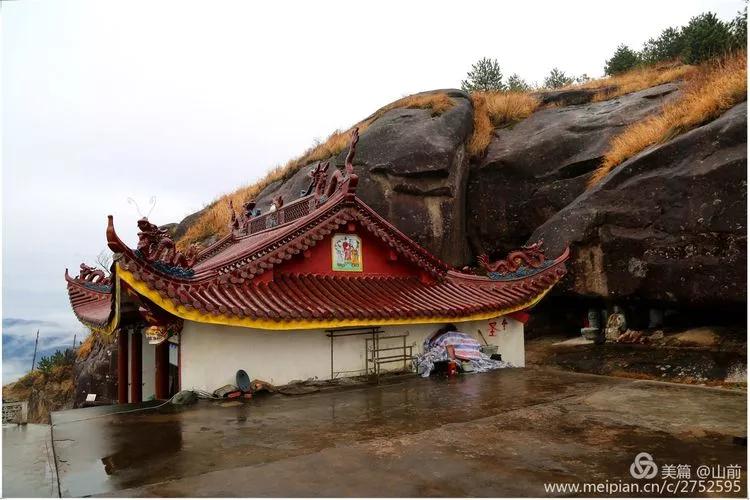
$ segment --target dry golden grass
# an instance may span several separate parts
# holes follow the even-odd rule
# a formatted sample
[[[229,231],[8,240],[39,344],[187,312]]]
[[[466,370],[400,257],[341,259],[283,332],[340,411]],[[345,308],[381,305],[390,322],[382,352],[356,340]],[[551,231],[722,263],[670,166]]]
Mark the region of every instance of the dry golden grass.
[[[178,247],[183,250],[191,243],[202,241],[213,235],[220,237],[226,235],[231,217],[229,202],[238,210],[245,202],[255,197],[264,189],[274,182],[286,180],[303,167],[312,163],[328,159],[344,150],[348,145],[352,129],[357,127],[362,134],[372,123],[388,111],[399,108],[418,109],[431,109],[433,116],[438,116],[451,108],[454,104],[453,100],[444,92],[435,92],[407,96],[385,106],[352,127],[345,131],[335,130],[325,141],[310,148],[300,156],[289,161],[282,166],[277,166],[259,181],[222,196],[213,202],[206,211],[188,230],[178,242]]]
[[[665,105],[660,112],[630,126],[612,140],[600,166],[593,174],[588,183],[589,188],[595,186],[615,167],[648,147],[665,142],[677,135],[714,119],[739,102],[746,100],[747,86],[747,61],[745,52],[741,52],[718,61],[704,65],[690,74],[679,98]]]
[[[38,370],[31,371],[20,378],[14,383],[10,383],[4,386],[2,392],[3,399],[24,401],[29,399],[33,390],[48,390],[53,392],[58,389],[67,396],[71,395],[74,389],[73,370],[73,365],[60,365],[52,367],[50,373],[46,374]]]
[[[28,373],[15,382],[3,386],[2,393],[3,400],[17,400],[19,401],[28,400],[36,381],[42,374],[36,370]]]
[[[474,92],[471,96],[475,111],[474,118],[474,132],[468,144],[468,152],[474,158],[482,156],[491,141],[493,130],[524,119],[540,108],[540,101],[532,93],[512,92]],[[696,72],[696,67],[672,62],[639,68],[616,76],[594,80],[581,84],[570,85],[564,89],[586,89],[596,91],[593,101],[605,100],[665,83],[687,78]],[[543,106],[547,108],[563,106],[563,103],[556,102]]]
[[[106,334],[94,331],[91,332],[78,347],[76,350],[76,358],[79,360],[87,358],[96,345],[107,345],[111,343],[115,340],[115,336],[110,334]]]
[[[578,85],[567,86],[566,89],[575,89],[598,90],[593,99],[593,102],[607,100],[623,95],[666,83],[689,78],[697,72],[696,66],[686,65],[676,62],[668,62],[644,67],[640,67],[624,73],[610,77],[594,80]]]
[[[471,100],[474,108],[473,119],[473,132],[467,146],[467,151],[471,157],[476,157],[481,156],[490,144],[494,128],[491,121],[487,107],[487,100],[485,94],[480,92],[471,93]]]
[[[303,166],[335,156],[347,147],[352,128],[344,131],[337,130],[323,142],[310,148],[300,156],[274,168],[261,180],[220,197],[210,204],[205,212],[178,242],[178,248],[185,249],[190,243],[202,241],[212,236],[221,237],[228,233],[228,226],[231,215],[228,204],[230,200],[237,209],[246,201],[255,197],[264,189],[274,182],[287,180]],[[474,131],[467,145],[467,150],[472,159],[483,155],[491,141],[493,130],[522,120],[541,107],[539,101],[532,93],[509,92],[475,92],[470,95],[474,108]],[[695,67],[672,63],[663,63],[652,67],[639,68],[617,76],[592,81],[570,87],[598,91],[594,97],[594,101],[610,99],[628,93],[676,80],[690,78],[698,71]],[[441,115],[455,104],[446,93],[434,92],[404,97],[380,109],[354,126],[359,128],[361,134],[371,124],[389,110],[399,108],[431,109],[434,115]],[[546,107],[555,107],[555,103]]]
[[[486,98],[487,110],[493,125],[499,127],[522,120],[532,114],[539,106],[539,100],[531,95],[526,93],[516,92],[504,92],[502,93],[487,93]]]
[[[475,158],[483,154],[491,141],[494,129],[523,120],[534,112],[538,108],[540,103],[538,99],[527,93],[517,92],[471,92],[471,98],[474,108],[474,131],[469,141],[467,149],[470,155]]]
[[[96,334],[92,332],[80,345],[77,350],[76,354],[78,359],[85,359],[89,355],[95,344],[95,336]]]

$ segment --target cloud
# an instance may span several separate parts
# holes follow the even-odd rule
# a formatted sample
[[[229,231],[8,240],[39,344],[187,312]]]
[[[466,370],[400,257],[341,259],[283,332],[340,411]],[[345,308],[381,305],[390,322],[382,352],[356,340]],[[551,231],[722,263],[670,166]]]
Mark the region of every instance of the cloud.
[[[31,367],[36,339],[35,330],[40,329],[36,360],[52,354],[56,351],[72,347],[74,334],[78,334],[78,340],[83,340],[84,335],[77,331],[53,321],[21,318],[3,318],[2,345],[3,383],[11,382],[28,372]]]
[[[3,385],[15,381],[28,372],[31,362],[27,363],[21,360],[3,360],[2,373]]]
[[[49,321],[32,319],[14,318],[2,318],[2,324],[3,328],[11,328],[17,326],[26,326],[49,327],[59,327],[59,324],[55,322]]]

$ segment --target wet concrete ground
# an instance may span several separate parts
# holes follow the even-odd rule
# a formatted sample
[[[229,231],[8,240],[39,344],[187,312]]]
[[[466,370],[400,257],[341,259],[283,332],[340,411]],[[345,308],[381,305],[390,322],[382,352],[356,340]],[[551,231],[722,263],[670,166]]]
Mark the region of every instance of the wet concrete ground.
[[[230,408],[207,402],[179,411],[152,410],[80,420],[109,409],[76,410],[52,414],[62,496],[104,495],[129,496],[546,496],[544,482],[634,481],[628,471],[636,453],[649,452],[658,464],[723,465],[738,464],[746,468],[746,447],[732,443],[735,436],[746,436],[746,393],[572,373],[545,369],[511,369],[444,380],[410,378],[393,384],[332,391],[296,397],[273,396]]]
[[[674,347],[667,345],[647,345],[610,343],[599,345],[577,341],[584,338],[548,337],[535,338],[526,344],[526,359],[527,365],[554,367],[578,372],[623,377],[720,386],[732,388],[742,388],[746,386],[746,380],[741,380],[732,374],[745,374],[747,365],[746,347],[744,343],[726,341],[725,345],[704,347]],[[679,335],[673,335],[666,338],[672,338]]]
[[[19,425],[13,424],[3,424],[2,432],[3,446],[3,459],[2,492],[3,497],[58,497],[57,480],[55,472],[50,426],[38,424]]]

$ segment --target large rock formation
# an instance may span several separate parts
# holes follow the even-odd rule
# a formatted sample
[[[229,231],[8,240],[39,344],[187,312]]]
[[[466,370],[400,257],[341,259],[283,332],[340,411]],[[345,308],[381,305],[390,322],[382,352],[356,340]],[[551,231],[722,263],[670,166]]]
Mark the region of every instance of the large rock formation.
[[[566,292],[578,295],[617,298],[625,297],[688,306],[703,306],[721,303],[743,303],[746,299],[746,203],[747,195],[746,162],[747,104],[742,102],[711,123],[683,134],[667,143],[647,150],[618,166],[596,187],[582,194],[542,224],[532,235],[531,240],[543,238],[552,255],[570,244],[573,251]]]
[[[112,340],[102,335],[93,334],[91,350],[84,356],[76,361],[74,374],[75,388],[74,404],[76,408],[83,405],[88,394],[97,394],[97,402],[115,402],[117,397],[116,388],[116,368],[115,363],[117,355],[117,345]]]
[[[454,102],[454,106],[438,116],[429,109],[396,109],[386,112],[360,135],[355,162],[355,170],[359,177],[358,196],[403,231],[421,244],[453,265],[460,265],[469,258],[465,226],[467,220],[465,195],[468,178],[468,159],[465,146],[473,129],[473,110],[468,94],[458,90],[445,90]],[[282,195],[287,202],[297,198],[310,182],[308,173],[315,165],[307,165],[284,183],[276,182],[267,187],[258,197],[258,208],[265,210],[275,196]],[[332,165],[342,169],[347,150],[332,159]]]
[[[625,127],[655,112],[668,100],[674,97],[678,88],[676,84],[666,84],[607,101],[564,107],[555,107],[541,110],[516,125],[496,130],[486,156],[479,164],[473,167],[468,190],[469,234],[474,251],[504,254],[529,237],[533,231],[583,192],[592,171],[599,166],[611,139]]]
[[[438,117],[431,110],[395,109],[383,114],[361,134],[354,168],[360,177],[358,195],[399,228],[452,265],[473,264],[473,256],[482,252],[498,255],[543,236],[550,256],[556,255],[569,242],[574,250],[568,278],[555,292],[572,297],[633,299],[687,306],[715,303],[738,304],[745,302],[746,106],[737,106],[720,118],[639,155],[615,169],[602,184],[588,192],[585,185],[592,171],[597,168],[611,140],[627,126],[657,112],[664,103],[679,96],[679,84],[670,83],[601,102],[590,102],[592,93],[551,92],[537,95],[544,102],[553,103],[517,124],[496,130],[484,159],[470,163],[465,148],[473,130],[473,108],[467,94],[457,90],[446,91],[456,104]],[[269,185],[258,197],[258,207],[265,210],[274,196],[282,195],[288,204],[309,185],[310,164],[285,181]],[[342,168],[345,151],[330,161]]]

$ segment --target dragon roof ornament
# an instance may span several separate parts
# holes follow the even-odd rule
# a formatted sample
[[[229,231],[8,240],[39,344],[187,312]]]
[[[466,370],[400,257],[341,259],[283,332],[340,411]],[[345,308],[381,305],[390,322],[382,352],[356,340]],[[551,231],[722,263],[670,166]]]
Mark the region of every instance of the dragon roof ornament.
[[[175,243],[167,230],[152,224],[145,216],[137,221],[138,229],[138,242],[134,254],[165,274],[183,278],[192,276],[193,272],[192,268],[196,264],[201,245],[195,244],[190,245],[185,252],[178,251]],[[127,248],[114,231],[112,216],[108,216],[109,221],[107,230],[108,244],[112,251],[120,253]]]
[[[490,261],[487,254],[482,254],[477,257],[479,264],[486,272],[488,277],[494,280],[513,279],[526,276],[533,274],[539,270],[547,267],[553,263],[547,260],[542,249],[543,243],[541,239],[536,242],[525,246],[520,249],[512,251],[503,260]]]

